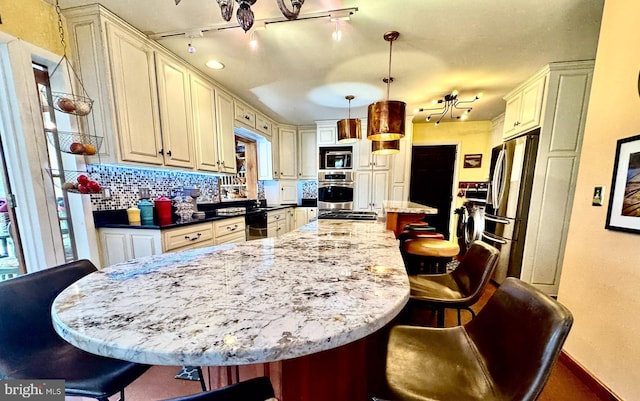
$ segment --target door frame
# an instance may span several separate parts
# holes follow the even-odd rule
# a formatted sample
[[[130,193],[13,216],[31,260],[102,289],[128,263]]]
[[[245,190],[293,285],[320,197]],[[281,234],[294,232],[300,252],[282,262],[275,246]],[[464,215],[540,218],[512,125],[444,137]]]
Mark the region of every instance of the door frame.
[[[56,199],[51,181],[42,167],[48,165],[44,132],[38,96],[33,75],[32,60],[53,68],[61,57],[0,31],[0,132],[5,150],[5,157],[10,186],[16,198],[15,212],[20,225],[21,240],[27,273],[64,263],[64,251],[61,238],[56,234],[57,224],[57,206],[49,199]]]
[[[453,211],[457,208],[457,197],[459,178],[460,152],[461,142],[459,141],[427,142],[419,141],[411,144],[412,147],[425,147],[448,146],[455,146],[455,154],[453,170],[453,177],[451,193],[451,199],[452,199],[450,207],[451,214],[449,222],[450,241],[457,242],[456,231],[456,220],[453,215]]]

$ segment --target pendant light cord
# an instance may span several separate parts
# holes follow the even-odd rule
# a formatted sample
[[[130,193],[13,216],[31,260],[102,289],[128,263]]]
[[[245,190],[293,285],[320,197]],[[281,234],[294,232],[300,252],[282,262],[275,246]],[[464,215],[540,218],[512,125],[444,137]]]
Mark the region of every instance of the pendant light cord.
[[[391,71],[392,55],[392,51],[393,39],[388,42],[390,43],[389,62],[388,68],[387,87],[387,97],[386,95],[387,101],[388,101],[390,97],[390,86],[392,78],[391,77]]]

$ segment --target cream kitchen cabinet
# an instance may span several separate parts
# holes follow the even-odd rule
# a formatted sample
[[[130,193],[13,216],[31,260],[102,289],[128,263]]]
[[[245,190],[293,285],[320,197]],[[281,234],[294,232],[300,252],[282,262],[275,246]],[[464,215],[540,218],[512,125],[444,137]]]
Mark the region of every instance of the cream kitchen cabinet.
[[[246,104],[242,102],[235,98],[234,103],[234,119],[239,122],[250,128],[255,128],[256,124],[256,112]]]
[[[522,133],[524,133],[540,125],[541,113],[546,80],[546,75],[536,75],[526,82],[504,97],[506,104],[504,123],[503,139],[508,139]]]
[[[373,171],[356,171],[354,183],[354,210],[365,210],[374,211],[379,215],[383,215],[383,201],[388,199],[388,186],[389,172],[381,170],[379,171],[371,170]]]
[[[157,84],[160,112],[162,139],[162,148],[160,152],[164,157],[165,166],[195,168],[191,90],[189,70],[184,64],[164,54],[156,53]]]
[[[265,116],[259,113],[256,113],[255,126],[256,131],[264,136],[269,139],[272,137],[272,131],[273,123]]]
[[[390,167],[390,155],[374,155],[371,148],[372,144],[370,140],[366,139],[366,134],[367,124],[366,120],[362,120],[362,126],[363,138],[354,145],[354,165],[357,170],[365,170],[369,169],[378,170],[388,170]]]
[[[297,160],[297,135],[296,128],[291,126],[280,126],[279,129],[278,147],[279,159],[279,179],[298,179]]]
[[[261,140],[257,142],[258,175],[258,180],[272,180],[274,175],[273,164],[272,142],[268,140]]]
[[[214,245],[214,234],[212,222],[203,223],[162,230],[162,246],[163,252],[171,252]]]
[[[317,142],[318,146],[327,145],[334,145],[338,144],[337,139],[337,120],[332,120],[328,121],[316,121],[317,138]]]
[[[295,207],[295,224],[294,228],[296,229],[308,223],[317,217],[317,207]]]
[[[245,217],[237,217],[216,221],[213,222],[213,229],[215,237],[214,243],[217,245],[242,242],[246,241],[245,224]]]
[[[191,74],[191,96],[193,120],[193,126],[196,157],[196,169],[204,171],[219,172],[220,168],[219,143],[217,125],[217,121],[215,89],[211,83],[197,75]]]
[[[235,145],[234,126],[233,120],[234,118],[233,98],[229,94],[217,88],[215,92],[216,104],[218,142],[219,158],[219,172],[235,174],[236,172]]]
[[[274,237],[279,237],[283,235],[288,232],[287,219],[287,212],[285,208],[280,210],[270,211],[267,214],[267,237],[271,238]]]
[[[130,228],[99,228],[98,235],[101,247],[101,257],[102,267],[106,267],[118,263],[127,261],[136,258],[160,254],[163,252],[162,245],[162,238],[159,230],[153,230]]]
[[[286,216],[286,220],[287,232],[294,230],[296,227],[295,219],[296,217],[295,211],[295,207],[291,207],[286,209],[285,208]]]
[[[298,169],[298,179],[317,179],[318,161],[318,154],[316,134],[316,129],[312,128],[308,129],[298,129],[298,161],[297,165]]]

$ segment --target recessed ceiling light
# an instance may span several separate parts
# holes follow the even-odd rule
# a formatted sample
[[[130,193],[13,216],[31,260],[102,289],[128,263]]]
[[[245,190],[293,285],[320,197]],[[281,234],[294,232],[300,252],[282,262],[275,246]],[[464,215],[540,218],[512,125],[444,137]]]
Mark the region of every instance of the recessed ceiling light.
[[[210,60],[206,62],[206,66],[210,68],[215,70],[219,70],[224,69],[225,65],[220,62],[215,60]]]

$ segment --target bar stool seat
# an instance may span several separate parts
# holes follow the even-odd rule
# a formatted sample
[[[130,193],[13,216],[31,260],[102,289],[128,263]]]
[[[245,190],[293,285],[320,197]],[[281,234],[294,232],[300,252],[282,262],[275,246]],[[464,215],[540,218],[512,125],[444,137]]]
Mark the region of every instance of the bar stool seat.
[[[442,234],[434,233],[429,233],[430,238],[424,235],[417,235],[413,238],[410,236],[405,240],[401,242],[401,252],[403,256],[408,274],[429,274],[436,273],[441,274],[446,273],[446,265],[459,253],[459,249],[458,245],[450,241],[444,240]]]
[[[445,240],[432,238],[418,238],[410,240],[404,242],[404,251],[410,254],[430,257],[447,258],[455,257],[459,252],[459,246],[453,242]]]

